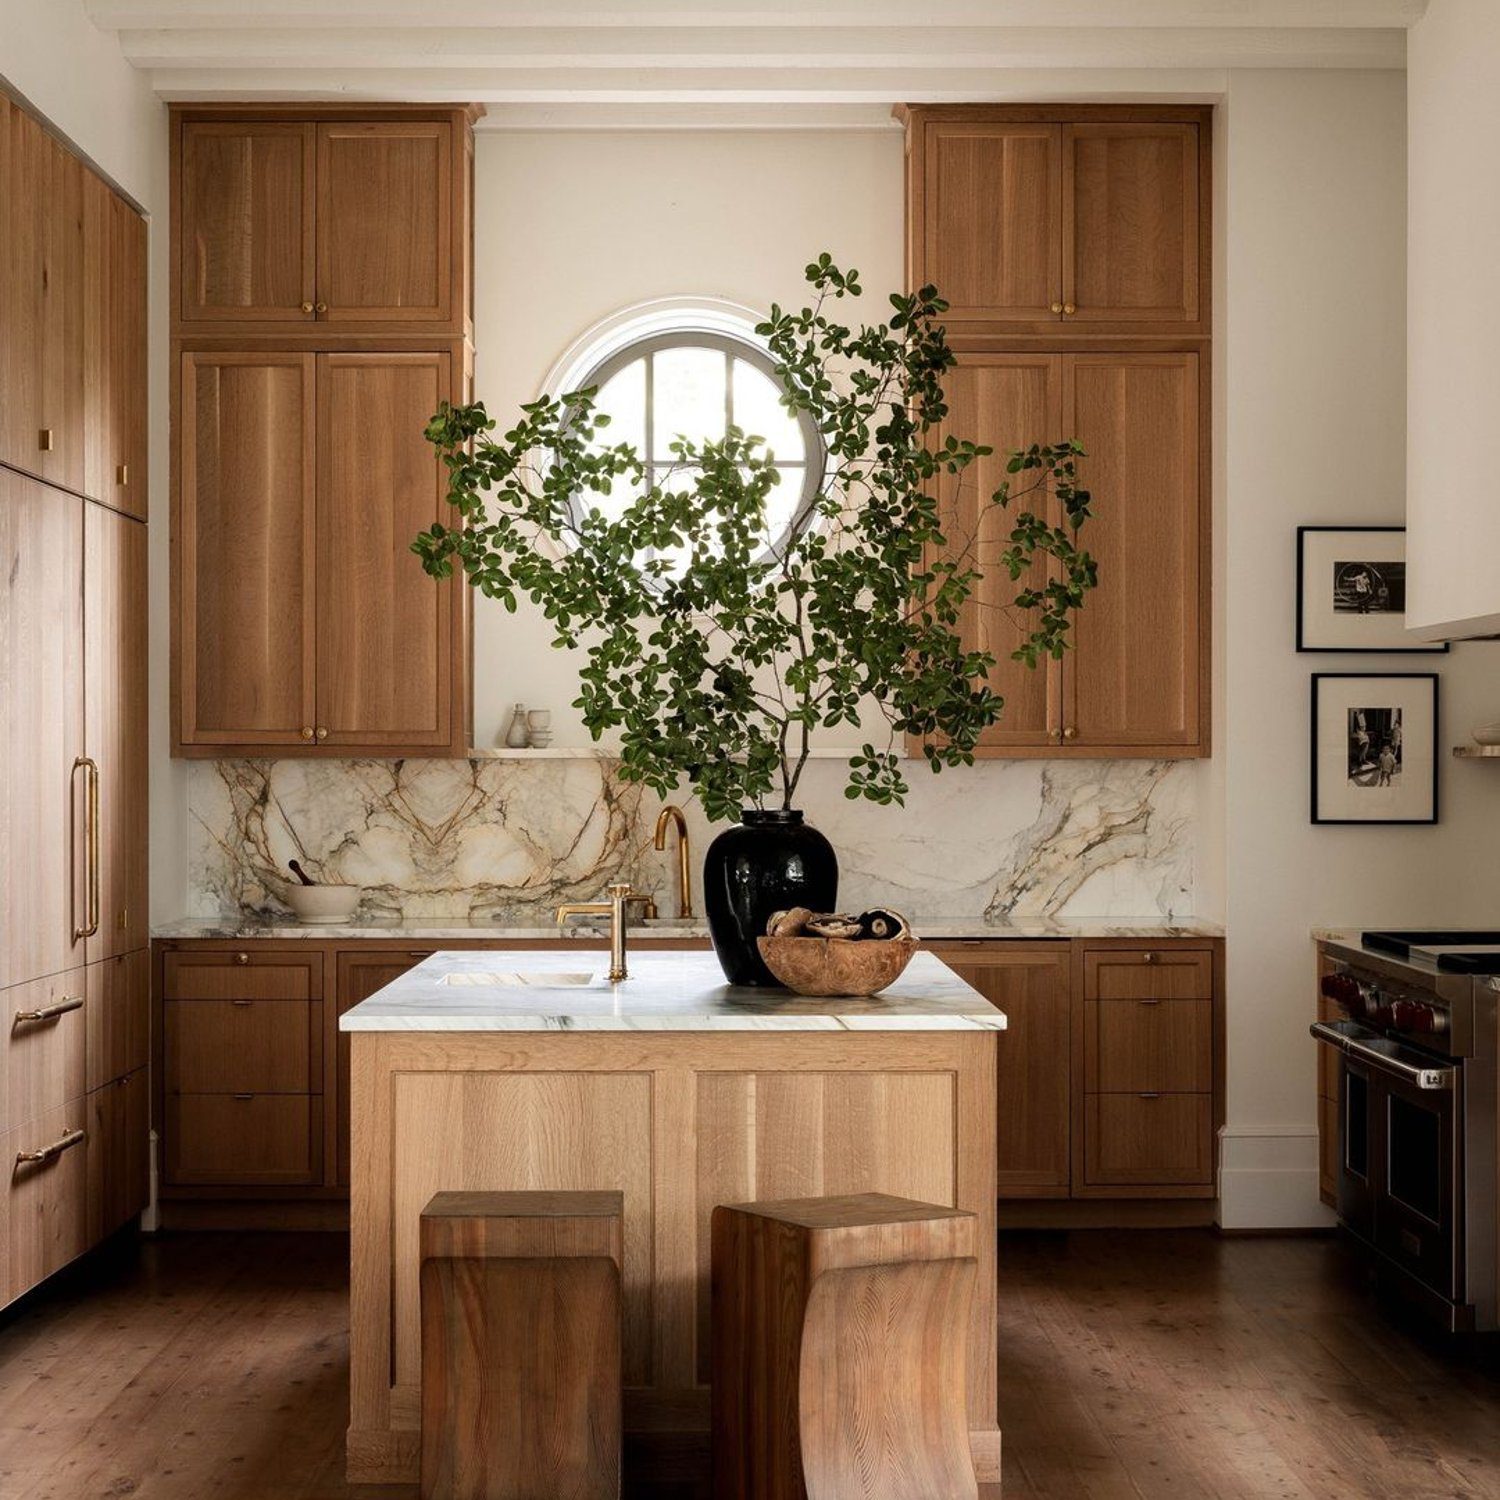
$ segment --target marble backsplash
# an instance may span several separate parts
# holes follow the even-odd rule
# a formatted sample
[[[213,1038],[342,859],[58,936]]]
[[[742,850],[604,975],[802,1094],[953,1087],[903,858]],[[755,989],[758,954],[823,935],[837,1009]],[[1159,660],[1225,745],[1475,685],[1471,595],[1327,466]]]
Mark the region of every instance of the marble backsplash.
[[[651,839],[661,799],[621,779],[612,760],[558,759],[197,761],[189,765],[189,917],[266,917],[283,914],[288,859],[297,857],[315,878],[364,886],[363,918],[544,921],[558,902],[594,899],[612,881],[627,881],[655,895],[663,916],[675,915],[675,852],[654,852]],[[932,775],[913,765],[913,792],[904,809],[846,800],[842,760],[810,763],[798,804],[834,844],[841,862],[841,906],[889,904],[927,921],[1192,916],[1197,813],[1194,768],[1186,762],[992,762]],[[694,867],[713,833],[696,802],[682,796],[694,844]]]

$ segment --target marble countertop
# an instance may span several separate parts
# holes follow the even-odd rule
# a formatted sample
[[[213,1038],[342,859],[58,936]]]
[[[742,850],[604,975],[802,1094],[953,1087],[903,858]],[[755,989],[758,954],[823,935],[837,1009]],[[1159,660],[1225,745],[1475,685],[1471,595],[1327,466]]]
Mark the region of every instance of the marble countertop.
[[[602,956],[552,951],[437,952],[340,1017],[342,1031],[699,1031],[802,1030],[833,1031],[1004,1030],[1007,1017],[933,955],[919,952],[897,982],[875,997],[805,998],[787,992],[725,985],[716,959],[707,952],[635,953],[629,957],[630,978],[610,985]]]
[[[297,940],[386,939],[420,941],[491,939],[498,941],[555,940],[561,938],[595,940],[607,935],[607,925],[575,920],[562,929],[554,924],[512,925],[496,921],[438,918],[389,921],[360,919],[337,925],[302,924],[291,918],[241,918],[186,918],[154,925],[151,936],[163,939],[256,939]],[[1114,938],[1152,940],[1223,937],[1222,924],[1186,917],[1177,919],[1116,917],[1093,919],[1019,919],[1002,923],[986,923],[978,918],[965,921],[912,919],[915,933],[923,939],[1018,939]],[[631,941],[707,938],[708,928],[699,922],[669,921],[631,925]]]

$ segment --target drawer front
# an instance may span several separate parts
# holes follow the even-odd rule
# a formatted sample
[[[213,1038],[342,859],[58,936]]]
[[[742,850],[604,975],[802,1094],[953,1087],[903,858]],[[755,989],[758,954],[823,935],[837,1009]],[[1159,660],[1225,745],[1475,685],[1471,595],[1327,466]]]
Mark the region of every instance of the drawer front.
[[[0,1081],[4,1106],[0,1113],[0,1130],[14,1130],[84,1094],[85,1087],[86,1033],[85,971],[81,968],[0,990],[0,1010],[4,1023],[4,1055]]]
[[[0,1150],[6,1169],[5,1233],[8,1250],[8,1265],[3,1286],[4,1300],[10,1302],[77,1257],[87,1246],[87,1101],[81,1097],[56,1110],[49,1111],[7,1135]],[[18,1155],[46,1152],[42,1161],[18,1162]]]
[[[1084,959],[1084,999],[1089,1000],[1189,999],[1207,1000],[1213,997],[1213,964],[1211,950],[1095,950],[1086,951]]]
[[[199,1094],[301,1094],[322,1092],[320,1006],[310,1002],[274,1000],[167,1001],[163,1006],[165,1080],[168,1093]]]
[[[147,1070],[142,1068],[89,1093],[87,1104],[88,1243],[96,1243],[128,1222],[145,1207],[149,1197],[149,1095]]]
[[[1095,1094],[1085,1100],[1085,1179],[1088,1186],[1208,1185],[1212,1180],[1212,1094]]]
[[[167,1176],[170,1184],[269,1185],[311,1184],[321,1181],[321,1097],[312,1095],[258,1094],[170,1094],[166,1100]]]
[[[88,1053],[88,1089],[92,1091],[144,1067],[149,1063],[150,951],[143,949],[89,965],[86,976]]]
[[[263,947],[210,953],[167,953],[163,973],[163,993],[166,1000],[307,1000],[322,997],[322,955],[284,950],[268,950]]]
[[[1213,1086],[1213,1022],[1211,1001],[1202,1000],[1085,1001],[1085,1075],[1087,1092],[1209,1093]]]

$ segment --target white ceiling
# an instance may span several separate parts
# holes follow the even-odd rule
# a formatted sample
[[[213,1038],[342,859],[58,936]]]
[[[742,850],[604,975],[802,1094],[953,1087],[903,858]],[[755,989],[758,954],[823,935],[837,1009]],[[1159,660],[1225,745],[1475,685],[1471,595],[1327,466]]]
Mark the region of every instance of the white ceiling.
[[[97,26],[116,32],[125,55],[166,98],[388,98],[485,102],[492,126],[648,124],[877,124],[896,100],[963,100],[1144,94],[1211,97],[1227,67],[1404,67],[1406,28],[1425,10],[1426,0],[818,0],[725,4],[693,0],[441,0],[84,0]],[[1132,70],[1129,80],[1104,74]]]

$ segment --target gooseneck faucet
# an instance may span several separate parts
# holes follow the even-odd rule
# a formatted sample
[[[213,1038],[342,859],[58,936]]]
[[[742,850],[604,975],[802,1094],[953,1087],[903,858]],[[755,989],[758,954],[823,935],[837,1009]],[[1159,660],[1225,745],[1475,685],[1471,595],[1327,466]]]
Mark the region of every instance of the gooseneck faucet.
[[[655,826],[654,847],[656,851],[665,851],[668,825],[675,823],[678,836],[678,917],[686,919],[692,918],[690,840],[686,820],[682,811],[677,805],[669,804],[662,808]]]
[[[628,905],[631,901],[650,901],[627,884],[611,884],[607,889],[608,900],[602,902],[562,904],[557,907],[556,920],[560,927],[571,917],[582,916],[607,915],[610,919],[610,964],[608,978],[610,983],[618,983],[628,978],[627,955]]]

